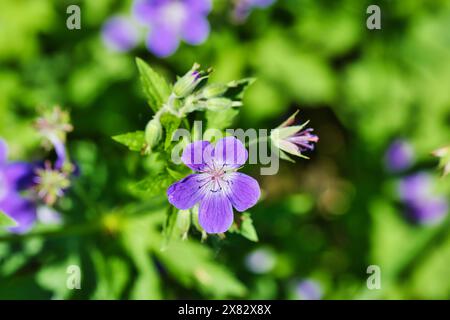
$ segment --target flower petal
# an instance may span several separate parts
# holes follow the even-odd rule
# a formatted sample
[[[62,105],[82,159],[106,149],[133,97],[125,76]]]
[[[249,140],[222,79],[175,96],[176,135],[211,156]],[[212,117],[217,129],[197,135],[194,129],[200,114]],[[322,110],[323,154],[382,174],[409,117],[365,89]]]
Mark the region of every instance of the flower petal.
[[[187,17],[182,28],[181,33],[182,38],[188,43],[192,45],[198,45],[204,42],[207,38],[209,34],[210,30],[210,26],[208,20],[204,17],[200,15],[195,14]]]
[[[188,209],[192,207],[203,198],[205,194],[202,188],[204,184],[203,180],[205,176],[201,174],[192,174],[173,184],[168,188],[167,193],[168,198],[169,202],[177,208],[183,210]]]
[[[216,163],[220,164],[224,164],[230,168],[237,168],[241,166],[246,162],[248,157],[248,153],[241,141],[232,136],[228,136],[219,140],[216,144],[214,150],[211,155]],[[206,157],[209,156],[207,151],[206,153]],[[207,162],[209,162],[207,158]]]
[[[199,208],[199,223],[204,230],[208,233],[221,233],[225,232],[229,229],[233,222],[233,212],[231,204],[229,200],[225,194],[221,192],[208,192],[205,196],[200,203]]]
[[[0,204],[0,209],[8,215],[17,222],[17,226],[10,228],[9,227],[9,231],[16,233],[24,233],[28,231],[34,224],[36,220],[36,208],[33,202],[27,199],[21,197],[20,195],[12,193],[7,195]]]
[[[179,45],[179,40],[176,31],[166,26],[160,24],[158,25],[155,24],[150,32],[146,42],[147,48],[157,56],[160,57],[167,57],[173,54],[177,49]]]
[[[190,11],[203,14],[207,14],[211,11],[212,5],[212,1],[210,0],[186,0],[183,2],[185,2]]]
[[[0,165],[4,164],[6,162],[8,153],[8,148],[6,142],[2,139],[0,139]]]
[[[239,211],[242,212],[255,205],[260,197],[261,193],[259,184],[255,179],[245,174],[237,172],[227,174],[227,180],[229,183],[229,187],[228,196],[234,208]]]
[[[10,163],[6,165],[3,169],[4,177],[9,186],[16,191],[20,191],[33,185],[33,180],[35,176],[34,169],[35,171],[35,167],[32,163],[18,162],[13,162],[15,163]]]
[[[130,50],[136,46],[139,39],[137,30],[133,24],[128,18],[124,17],[113,17],[106,22],[103,26],[102,31],[102,38],[104,43],[109,49],[113,51],[124,52]]]
[[[204,153],[205,149],[211,144],[207,141],[198,140],[200,141],[195,141],[187,145],[183,151],[181,158],[184,164],[190,168],[195,171],[200,171],[206,166]]]

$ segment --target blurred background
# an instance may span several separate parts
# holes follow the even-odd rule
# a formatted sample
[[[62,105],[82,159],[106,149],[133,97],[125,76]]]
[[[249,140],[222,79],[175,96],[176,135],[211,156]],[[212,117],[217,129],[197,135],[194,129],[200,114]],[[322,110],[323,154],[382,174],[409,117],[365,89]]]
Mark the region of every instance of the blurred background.
[[[381,30],[366,29],[367,8],[373,1],[340,0],[212,1],[212,10],[204,13],[203,36],[160,50],[147,40],[147,28],[134,19],[133,1],[105,0],[90,1],[10,0],[0,1],[0,136],[9,143],[9,160],[40,159],[40,141],[31,125],[39,109],[58,104],[70,111],[75,130],[68,137],[69,152],[80,168],[80,176],[58,210],[63,214],[64,225],[40,226],[21,236],[0,232],[0,299],[172,299],[185,298],[306,299],[450,299],[450,222],[447,216],[450,191],[450,178],[441,176],[431,152],[450,143],[450,2],[445,0],[375,1],[381,8]],[[167,199],[143,197],[130,192],[129,183],[143,178],[152,159],[132,153],[111,139],[115,134],[143,129],[152,115],[144,99],[134,58],[141,57],[171,82],[197,62],[215,68],[210,82],[222,82],[247,77],[258,79],[246,92],[243,108],[231,127],[273,129],[300,107],[299,120],[309,120],[320,140],[309,160],[300,159],[295,163],[283,162],[278,175],[260,177],[258,168],[246,167],[259,180],[264,198],[250,210],[259,239],[258,243],[230,233],[223,240],[213,237],[201,244],[201,234],[193,232],[186,241],[178,241],[161,251],[161,229]],[[79,265],[82,273],[81,290],[69,290],[66,285],[68,265]],[[81,30],[66,28],[67,6],[75,4],[81,8]],[[368,266],[377,264],[381,271],[381,290],[367,289]],[[129,20],[125,27],[107,25],[117,14]]]

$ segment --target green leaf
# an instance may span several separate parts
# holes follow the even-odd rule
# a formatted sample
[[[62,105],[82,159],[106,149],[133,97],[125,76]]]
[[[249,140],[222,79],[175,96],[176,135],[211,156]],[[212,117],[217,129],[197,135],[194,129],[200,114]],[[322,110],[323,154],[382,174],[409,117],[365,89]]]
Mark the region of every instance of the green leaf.
[[[180,126],[181,120],[181,119],[174,115],[169,113],[165,113],[160,116],[160,121],[165,130],[166,136],[165,140],[164,149],[167,150],[169,149],[172,142],[172,137],[174,133],[178,128]]]
[[[113,135],[112,139],[119,143],[120,143],[128,147],[131,151],[135,151],[140,152],[145,148],[146,144],[145,139],[145,135],[144,131],[135,131],[137,132],[132,132],[114,136]]]
[[[207,110],[205,114],[207,122],[207,128],[213,128],[218,129],[220,130],[225,129],[231,126],[234,119],[237,115],[239,113],[239,109],[231,108],[223,111],[215,111]]]
[[[171,91],[170,87],[167,83],[164,78],[157,73],[145,62],[141,58],[136,58],[136,62],[140,75],[141,81],[145,95],[146,95],[147,101],[152,110],[155,112],[160,109],[167,100],[169,96]]]
[[[243,95],[248,86],[255,82],[256,78],[243,78],[245,79],[235,80],[228,83],[227,82],[227,87],[229,88],[226,92],[224,96],[233,100],[239,100],[243,98]]]
[[[13,227],[17,225],[16,221],[14,220],[10,217],[1,211],[0,212],[0,227]]]
[[[155,196],[165,194],[166,189],[176,180],[166,172],[161,172],[163,173],[153,174],[131,186],[131,191],[134,193],[144,195],[147,197]]]
[[[255,242],[259,242],[258,236],[251,217],[249,212],[244,212],[239,218],[239,220],[234,224],[230,230],[230,232],[239,234],[251,241]]]

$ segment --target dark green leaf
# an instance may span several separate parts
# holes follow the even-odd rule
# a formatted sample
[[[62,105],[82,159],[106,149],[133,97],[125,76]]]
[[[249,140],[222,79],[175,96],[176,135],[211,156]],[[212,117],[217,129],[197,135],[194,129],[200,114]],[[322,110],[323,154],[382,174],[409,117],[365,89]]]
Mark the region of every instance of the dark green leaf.
[[[148,197],[160,195],[165,193],[166,189],[176,180],[167,173],[163,172],[164,173],[154,174],[142,180],[131,186],[131,192],[144,195]]]

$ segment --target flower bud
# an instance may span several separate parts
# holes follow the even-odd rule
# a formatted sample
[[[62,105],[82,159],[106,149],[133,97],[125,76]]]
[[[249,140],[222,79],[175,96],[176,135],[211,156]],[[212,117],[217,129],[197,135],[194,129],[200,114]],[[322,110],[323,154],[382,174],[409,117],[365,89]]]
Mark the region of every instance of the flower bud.
[[[228,109],[232,107],[233,105],[233,101],[227,98],[213,98],[206,101],[206,109],[213,111],[223,111]]]
[[[179,210],[178,215],[176,220],[175,229],[176,231],[181,237],[184,241],[186,239],[190,228],[191,220],[191,214],[190,210]]]
[[[153,118],[153,119],[149,121],[146,127],[145,132],[145,139],[150,149],[154,148],[159,142],[161,140],[162,134],[162,128],[161,124],[159,120],[155,118]]]
[[[228,90],[228,86],[224,84],[216,83],[217,84],[212,84],[205,87],[201,92],[201,97],[207,99],[208,99],[221,96]]]
[[[201,71],[198,70],[201,65],[195,64],[185,75],[178,79],[173,88],[173,92],[177,98],[182,98],[186,97],[192,93],[197,86],[204,78]]]

